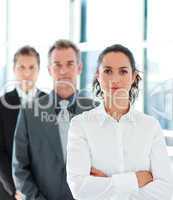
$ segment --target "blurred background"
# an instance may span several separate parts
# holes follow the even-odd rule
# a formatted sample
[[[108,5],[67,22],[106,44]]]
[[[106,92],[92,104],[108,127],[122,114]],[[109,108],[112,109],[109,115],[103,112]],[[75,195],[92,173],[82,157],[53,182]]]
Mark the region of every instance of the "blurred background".
[[[13,56],[17,49],[24,45],[28,44],[35,47],[39,52],[41,56],[41,69],[37,86],[45,91],[50,91],[52,87],[52,82],[47,70],[47,53],[50,46],[57,40],[63,38],[69,39],[78,44],[82,52],[82,59],[84,66],[83,71],[78,81],[78,87],[85,90],[88,95],[91,95],[91,87],[94,74],[96,67],[96,62],[99,52],[108,45],[117,43],[127,46],[134,54],[138,68],[141,72],[143,80],[140,86],[140,95],[136,104],[137,109],[153,116],[158,119],[164,131],[168,148],[168,152],[172,157],[173,135],[173,65],[171,64],[173,56],[173,27],[172,23],[173,13],[173,1],[169,0],[78,0],[0,0],[0,94],[3,94],[6,90],[10,90],[12,86],[11,81],[14,80],[12,65]]]

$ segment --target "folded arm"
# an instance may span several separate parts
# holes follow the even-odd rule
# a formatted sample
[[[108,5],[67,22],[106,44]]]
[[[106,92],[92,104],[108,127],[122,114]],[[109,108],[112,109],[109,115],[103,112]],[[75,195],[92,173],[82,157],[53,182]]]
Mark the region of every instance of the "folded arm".
[[[150,153],[151,170],[153,177],[153,182],[150,183],[140,189],[138,193],[134,193],[129,200],[170,200],[172,199],[173,189],[173,177],[172,173],[171,164],[167,153],[166,146],[163,133],[161,129],[159,124],[157,122],[155,129],[155,135],[152,146],[151,155]]]
[[[99,176],[93,176],[92,170],[91,159],[91,155],[88,143],[85,134],[80,125],[76,119],[72,120],[69,132],[69,138],[67,152],[67,180],[75,199],[80,199],[84,200],[91,199],[108,199],[114,197],[115,200],[122,196],[127,194],[130,200],[170,200],[172,195],[173,187],[172,177],[169,160],[167,154],[163,136],[161,130],[157,126],[155,131],[158,132],[155,137],[153,142],[150,160],[151,160],[151,173],[147,172],[131,172],[116,174],[109,177],[104,176],[104,172]]]
[[[102,176],[98,177],[90,174],[92,165],[91,164],[91,158],[89,146],[85,137],[83,131],[78,122],[74,120],[72,120],[69,132],[69,136],[67,152],[67,180],[73,195],[77,199],[87,200],[88,199],[110,199],[113,195],[113,197],[117,196],[117,200],[122,193],[126,193],[138,191],[138,183],[136,175],[134,172],[130,172],[118,174],[116,174],[111,177],[106,177]]]

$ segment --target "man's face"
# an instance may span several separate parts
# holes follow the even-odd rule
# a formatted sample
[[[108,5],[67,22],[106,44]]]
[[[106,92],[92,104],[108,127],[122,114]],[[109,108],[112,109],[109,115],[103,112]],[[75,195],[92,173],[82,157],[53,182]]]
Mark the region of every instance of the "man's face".
[[[51,54],[50,59],[49,72],[53,79],[56,83],[56,87],[59,91],[62,90],[74,90],[76,89],[76,85],[77,77],[81,72],[82,66],[78,62],[75,51],[71,48],[65,48],[63,49],[54,49]]]
[[[17,60],[14,66],[14,73],[16,77],[16,80],[19,81],[19,84],[22,90],[27,91],[31,90],[34,87],[38,77],[39,67],[37,62],[37,58],[35,56],[25,55],[19,55],[17,58]]]

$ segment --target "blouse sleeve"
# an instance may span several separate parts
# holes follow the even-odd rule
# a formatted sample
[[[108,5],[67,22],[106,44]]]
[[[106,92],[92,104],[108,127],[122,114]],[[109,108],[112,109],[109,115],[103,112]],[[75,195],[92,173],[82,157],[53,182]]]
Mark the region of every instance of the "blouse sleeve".
[[[166,146],[163,133],[158,122],[156,122],[155,129],[154,128],[155,134],[155,136],[153,140],[151,152],[150,156],[151,170],[153,177],[153,182],[152,182],[141,188],[140,188],[138,192],[131,196],[130,200],[170,200],[172,199],[173,189],[173,177],[172,173],[171,164],[167,153]]]

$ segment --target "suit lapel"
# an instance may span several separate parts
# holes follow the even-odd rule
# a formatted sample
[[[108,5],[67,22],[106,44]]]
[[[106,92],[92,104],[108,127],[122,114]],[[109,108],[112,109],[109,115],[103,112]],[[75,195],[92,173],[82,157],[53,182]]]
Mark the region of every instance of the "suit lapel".
[[[47,94],[43,92],[38,89],[37,88],[36,97],[40,97],[39,98]]]
[[[76,103],[75,115],[81,114],[84,110],[85,111],[92,109],[93,107],[90,101],[85,97],[83,97],[79,96],[78,98],[77,96]]]
[[[83,110],[81,106],[77,103],[76,106],[75,111],[75,115],[77,115],[81,113],[82,113]]]
[[[61,142],[59,134],[59,130],[57,122],[57,116],[55,111],[54,104],[53,104],[47,109],[42,109],[41,112],[46,112],[47,118],[48,119],[45,123],[45,120],[43,123],[45,130],[46,131],[44,131],[51,147],[52,147],[58,158],[63,161],[63,157],[62,152]],[[52,97],[51,93],[48,97],[47,95],[48,98],[52,98]],[[54,119],[53,121],[52,119],[53,117]],[[51,118],[51,121],[50,119]]]
[[[16,89],[12,90],[14,91],[11,91],[9,99],[10,102],[8,102],[12,105],[20,105],[21,101],[20,103],[20,98],[19,97]]]

